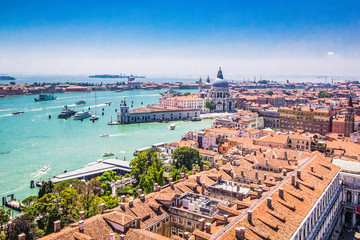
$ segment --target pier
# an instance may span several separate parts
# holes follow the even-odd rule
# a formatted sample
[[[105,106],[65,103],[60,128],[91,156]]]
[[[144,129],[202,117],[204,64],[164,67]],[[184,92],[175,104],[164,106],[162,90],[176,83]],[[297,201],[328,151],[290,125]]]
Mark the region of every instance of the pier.
[[[57,183],[63,181],[74,179],[82,179],[89,180],[93,178],[101,175],[105,172],[110,170],[113,171],[117,172],[117,174],[121,175],[125,175],[125,174],[130,172],[131,169],[129,165],[130,162],[125,161],[116,159],[107,159],[105,160],[92,163],[91,163],[84,167],[73,171],[71,171],[57,175],[50,179],[53,183]]]

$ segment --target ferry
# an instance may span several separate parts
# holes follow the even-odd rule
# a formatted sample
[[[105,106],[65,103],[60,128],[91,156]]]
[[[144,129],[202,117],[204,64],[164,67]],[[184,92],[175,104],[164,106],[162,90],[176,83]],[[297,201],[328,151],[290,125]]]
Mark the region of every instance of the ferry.
[[[66,108],[68,107],[66,105],[64,110],[62,110],[62,111],[58,116],[59,119],[68,119],[68,118],[73,116],[75,115],[77,111],[70,109]]]
[[[40,170],[44,172],[47,171],[50,167],[51,166],[47,165],[45,166]]]
[[[170,130],[174,130],[175,128],[175,124],[171,124],[169,128]]]
[[[103,156],[104,157],[114,156],[114,153],[108,152],[110,153],[104,153]]]
[[[73,120],[81,120],[91,117],[91,113],[88,111],[84,112],[78,112],[74,115]]]
[[[76,105],[83,105],[87,103],[83,100],[79,100],[81,101],[76,102]]]
[[[11,113],[14,115],[25,113],[24,112],[24,111],[17,111],[15,112]]]
[[[42,101],[55,100],[56,98],[57,97],[52,94],[40,94],[38,98],[34,98],[34,99],[37,103],[37,101]]]

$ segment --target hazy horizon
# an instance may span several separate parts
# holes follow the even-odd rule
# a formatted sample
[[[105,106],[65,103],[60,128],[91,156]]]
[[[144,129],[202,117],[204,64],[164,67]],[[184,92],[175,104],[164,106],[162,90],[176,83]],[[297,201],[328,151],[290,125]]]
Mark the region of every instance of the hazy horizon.
[[[194,77],[214,75],[220,65],[223,69],[225,76],[305,75],[318,76],[360,76],[360,2],[348,0],[344,1],[279,1],[275,2],[261,1],[254,2],[244,1],[197,1],[193,3],[181,1],[157,1],[153,3],[148,1],[140,1],[136,3],[113,1],[96,2],[86,1],[38,1],[32,2],[22,1],[16,2],[4,0],[2,4],[2,13],[0,17],[0,73],[7,74],[48,75],[87,75],[107,73],[112,74],[124,73],[151,76]]]

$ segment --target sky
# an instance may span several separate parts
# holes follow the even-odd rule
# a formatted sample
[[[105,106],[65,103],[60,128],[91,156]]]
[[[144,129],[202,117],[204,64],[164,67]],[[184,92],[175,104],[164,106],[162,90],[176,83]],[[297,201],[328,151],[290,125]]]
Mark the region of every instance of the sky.
[[[258,75],[317,75],[340,76],[360,76],[360,0],[321,1],[305,0],[268,1],[263,0],[211,1],[162,0],[154,1],[106,1],[78,0],[74,1],[58,0],[44,1],[0,0],[0,73],[16,74],[63,75],[77,74],[82,75],[107,73],[112,74],[126,73],[153,76],[172,76],[191,77],[215,75],[218,67],[222,67],[225,76]]]

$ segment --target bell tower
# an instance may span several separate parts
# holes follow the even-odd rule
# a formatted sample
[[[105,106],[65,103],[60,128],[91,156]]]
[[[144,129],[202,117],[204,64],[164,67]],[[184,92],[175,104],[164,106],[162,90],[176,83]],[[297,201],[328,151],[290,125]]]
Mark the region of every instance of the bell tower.
[[[350,96],[348,103],[348,107],[346,108],[345,119],[345,129],[344,133],[345,137],[350,137],[350,135],[353,131],[354,133],[355,118],[354,113],[354,109],[352,101],[352,99]]]

